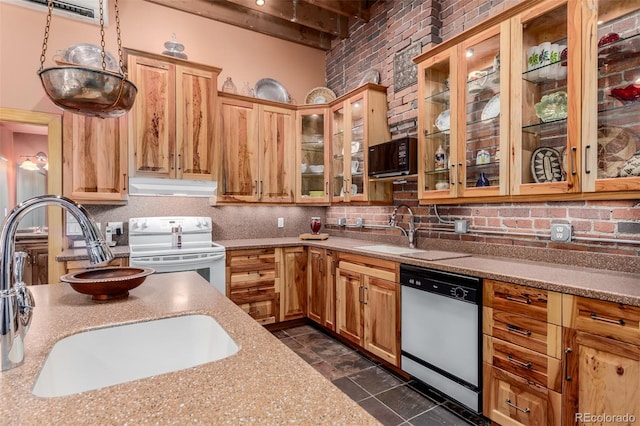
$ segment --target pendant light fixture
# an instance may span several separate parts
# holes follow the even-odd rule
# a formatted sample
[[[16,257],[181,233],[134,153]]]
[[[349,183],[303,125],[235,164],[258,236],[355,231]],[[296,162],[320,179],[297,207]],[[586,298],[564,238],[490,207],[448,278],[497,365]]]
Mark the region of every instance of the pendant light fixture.
[[[103,118],[119,117],[127,113],[133,105],[137,91],[135,85],[128,80],[124,72],[119,13],[118,0],[114,0],[117,39],[119,59],[119,73],[108,71],[105,60],[104,21],[103,0],[99,0],[102,69],[81,65],[68,64],[44,69],[48,39],[50,31],[53,6],[53,0],[48,0],[48,11],[40,60],[40,68],[38,72],[44,89],[47,95],[58,107],[78,114]]]
[[[22,156],[27,159],[21,163],[20,168],[25,170],[32,171],[37,171],[43,169],[48,171],[48,158],[45,152],[39,152],[34,155]],[[45,163],[41,166],[30,159],[34,158],[38,163]]]

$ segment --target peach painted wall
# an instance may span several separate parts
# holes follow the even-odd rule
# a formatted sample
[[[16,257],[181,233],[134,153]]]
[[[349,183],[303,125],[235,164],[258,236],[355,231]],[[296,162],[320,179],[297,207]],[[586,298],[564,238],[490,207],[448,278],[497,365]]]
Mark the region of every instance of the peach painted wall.
[[[325,52],[280,40],[236,27],[140,0],[119,0],[123,46],[154,53],[161,53],[164,49],[163,44],[175,33],[178,41],[184,44],[188,60],[223,68],[218,83],[220,89],[226,77],[231,76],[238,89],[247,80],[252,88],[258,79],[267,77],[275,79],[284,85],[296,103],[303,103],[306,93],[313,88],[325,85]],[[50,112],[61,112],[45,96],[36,73],[38,69],[46,16],[46,13],[0,2],[0,106],[20,109]],[[99,27],[54,15],[52,21],[45,66],[55,65],[52,59],[57,50],[62,51],[76,43],[100,44]],[[112,54],[117,55],[114,2],[110,1],[110,24],[106,31],[106,47]]]

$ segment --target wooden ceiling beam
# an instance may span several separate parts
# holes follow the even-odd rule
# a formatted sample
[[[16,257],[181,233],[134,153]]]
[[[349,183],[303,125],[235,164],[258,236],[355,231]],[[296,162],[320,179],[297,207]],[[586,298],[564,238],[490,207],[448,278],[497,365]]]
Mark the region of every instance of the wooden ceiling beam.
[[[348,18],[333,11],[308,3],[299,0],[294,6],[294,0],[266,0],[264,6],[258,6],[254,0],[227,0],[228,2],[262,13],[288,21],[342,38],[348,38]]]
[[[370,11],[366,6],[367,0],[301,0],[304,2],[312,4],[324,9],[340,14],[348,18],[356,18],[367,23],[370,19]]]
[[[330,49],[332,36],[329,34],[306,27],[298,23],[288,21],[256,11],[242,8],[228,1],[210,0],[146,0],[146,1],[190,13],[221,22],[258,32],[267,35],[326,51]]]

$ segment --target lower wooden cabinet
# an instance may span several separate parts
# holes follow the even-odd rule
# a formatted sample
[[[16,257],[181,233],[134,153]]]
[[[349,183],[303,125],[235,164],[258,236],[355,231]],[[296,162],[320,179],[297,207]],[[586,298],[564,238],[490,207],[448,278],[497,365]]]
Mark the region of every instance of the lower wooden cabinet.
[[[282,279],[280,314],[281,321],[285,321],[305,317],[307,313],[307,251],[304,247],[280,248],[282,257],[281,266],[283,268]]]
[[[280,321],[280,266],[276,248],[265,248],[263,249],[233,250],[226,252],[226,295],[261,324],[268,324]]]
[[[483,310],[483,414],[497,424],[505,426],[528,425],[561,425],[562,413],[562,355],[561,346],[562,294],[494,280],[486,279],[484,283]]]
[[[563,425],[596,424],[629,425],[640,420],[640,307],[632,306],[575,296],[564,295],[563,302],[563,341],[565,348],[565,365],[563,389]]]
[[[313,247],[309,247],[308,250],[308,308],[307,315],[310,319],[332,331],[335,331],[335,278],[336,272],[335,263],[332,251]]]
[[[19,251],[26,252],[28,256],[24,265],[23,274],[23,280],[26,285],[40,285],[48,283],[48,243],[47,238],[40,241],[36,240],[17,241],[15,244],[15,252]]]
[[[392,262],[350,254],[340,254],[336,274],[336,332],[348,340],[395,366],[399,366],[400,354],[400,291],[398,281],[398,264]]]
[[[561,394],[539,385],[517,375],[511,374],[485,363],[484,368],[484,387],[483,392],[484,403],[483,414],[492,419],[496,424],[506,426],[529,425],[533,426],[554,425],[561,425]]]

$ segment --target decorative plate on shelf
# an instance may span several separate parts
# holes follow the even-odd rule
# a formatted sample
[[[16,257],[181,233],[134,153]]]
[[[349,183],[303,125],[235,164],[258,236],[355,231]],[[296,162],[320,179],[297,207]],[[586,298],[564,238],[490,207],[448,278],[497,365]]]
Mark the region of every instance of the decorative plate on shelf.
[[[560,153],[556,149],[547,147],[540,147],[533,151],[531,159],[531,172],[536,183],[557,182],[562,181],[562,161]]]
[[[487,103],[483,109],[481,115],[481,120],[486,120],[494,118],[499,116],[500,112],[500,96],[501,95],[497,94],[491,98]]]
[[[563,119],[567,118],[567,92],[563,91],[559,91],[554,93],[542,96],[541,101],[535,104],[534,107],[536,115],[545,123],[551,121]]]
[[[435,122],[435,125],[438,130],[447,134],[450,129],[450,110],[448,109],[440,113]]]
[[[255,97],[257,98],[279,102],[285,103],[289,103],[289,96],[287,91],[282,84],[277,81],[269,78],[265,78],[258,81],[255,86]]]
[[[308,92],[305,98],[305,104],[321,104],[328,103],[336,99],[335,93],[330,89],[326,87],[317,87]]]

